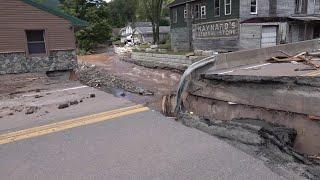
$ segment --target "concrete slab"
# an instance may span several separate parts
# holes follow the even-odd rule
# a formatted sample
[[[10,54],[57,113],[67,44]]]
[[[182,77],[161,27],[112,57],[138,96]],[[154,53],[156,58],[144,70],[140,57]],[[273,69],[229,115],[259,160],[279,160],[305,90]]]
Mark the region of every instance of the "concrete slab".
[[[274,63],[262,62],[260,63],[256,63],[237,67],[228,69],[223,69],[217,70],[212,68],[203,73],[209,75],[215,75],[213,74],[220,75],[234,75],[239,76],[243,75],[250,76],[269,76],[273,77],[286,76],[292,77],[297,76],[308,76],[309,74],[315,76],[320,76],[320,70],[318,74],[318,70],[313,70],[311,66],[306,65],[302,63]],[[319,61],[315,61],[316,64],[320,64],[320,62]],[[315,73],[314,75],[310,73]]]

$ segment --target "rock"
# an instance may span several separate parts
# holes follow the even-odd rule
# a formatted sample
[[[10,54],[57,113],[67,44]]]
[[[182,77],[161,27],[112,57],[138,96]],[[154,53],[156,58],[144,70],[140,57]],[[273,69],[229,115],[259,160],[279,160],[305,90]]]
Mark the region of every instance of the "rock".
[[[147,53],[152,53],[156,52],[156,49],[147,48],[145,51]]]
[[[58,107],[58,109],[64,109],[69,107],[69,103],[63,103],[65,104],[60,104]]]
[[[8,116],[11,116],[15,114],[11,112],[11,113],[8,114]]]
[[[203,51],[202,54],[204,56],[211,56],[215,55],[215,51]]]
[[[164,53],[164,54],[168,52],[166,49],[158,49],[159,54],[160,53]]]
[[[0,116],[0,119],[4,117]]]
[[[158,45],[151,45],[150,47],[151,49],[155,49],[158,48]]]
[[[97,96],[94,94],[90,94],[89,97],[91,98],[95,98]]]
[[[71,101],[70,104],[71,105],[76,105],[80,103],[76,100],[75,101]]]
[[[202,54],[203,50],[194,50],[195,57],[196,56],[202,56]]]
[[[28,107],[26,110],[25,114],[27,114],[27,115],[35,113],[39,108],[35,106],[30,106],[32,107]]]
[[[36,95],[35,96],[36,100],[38,98],[40,98],[44,96]]]
[[[127,95],[123,92],[122,91],[119,95],[122,97],[125,97]]]

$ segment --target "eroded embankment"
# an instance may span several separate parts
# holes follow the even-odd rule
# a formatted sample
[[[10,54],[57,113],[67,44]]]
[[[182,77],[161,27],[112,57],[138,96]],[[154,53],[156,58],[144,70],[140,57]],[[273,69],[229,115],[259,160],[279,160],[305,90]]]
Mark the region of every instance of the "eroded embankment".
[[[202,118],[186,113],[182,113],[179,117],[183,124],[189,127],[195,128],[214,136],[218,137],[245,152],[265,162],[265,164],[275,172],[286,178],[291,178],[290,172],[294,172],[301,176],[314,180],[318,180],[320,177],[320,160],[317,158],[298,153],[293,149],[293,146],[297,133],[295,129],[285,127],[285,126],[269,123],[265,121],[257,119],[234,119],[231,121],[223,121],[214,119]]]
[[[320,179],[320,173],[319,159],[320,151],[320,143],[318,139],[320,135],[320,127],[318,107],[320,103],[319,88],[319,78],[313,79],[301,77],[272,77],[228,76],[215,75],[209,76],[202,75],[200,78],[193,78],[189,84],[183,104],[187,111],[197,115],[202,118],[194,116],[182,116],[181,121],[188,126],[193,127],[210,134],[224,139],[237,147],[269,164],[272,169],[279,170],[278,166],[294,171],[301,175],[310,179]]]

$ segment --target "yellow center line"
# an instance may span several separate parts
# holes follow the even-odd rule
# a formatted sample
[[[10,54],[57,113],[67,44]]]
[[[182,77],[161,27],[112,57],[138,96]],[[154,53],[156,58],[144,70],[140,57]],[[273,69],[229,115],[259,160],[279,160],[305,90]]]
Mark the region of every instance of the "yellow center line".
[[[118,109],[97,114],[81,117],[69,120],[59,122],[27,129],[0,135],[0,145],[9,143],[14,142],[20,140],[31,138],[61,131],[81,126],[83,126],[96,123],[105,121],[129,115],[147,111],[150,109],[141,105],[135,105],[137,106],[133,106],[125,108]]]

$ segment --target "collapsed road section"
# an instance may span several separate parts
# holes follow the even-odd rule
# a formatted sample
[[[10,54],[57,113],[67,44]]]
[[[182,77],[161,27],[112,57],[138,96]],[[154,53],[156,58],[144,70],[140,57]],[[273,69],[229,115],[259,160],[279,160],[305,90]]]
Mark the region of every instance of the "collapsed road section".
[[[180,119],[187,125],[232,142],[238,147],[249,153],[257,155],[262,153],[269,162],[289,165],[294,171],[300,169],[299,173],[310,179],[320,179],[319,157],[320,153],[320,115],[319,111],[320,97],[319,93],[320,89],[320,59],[318,53],[320,47],[318,40],[303,42],[260,49],[222,54],[214,57],[214,61],[205,66],[195,70],[187,79],[186,91],[182,94],[182,110],[186,110],[187,113],[180,114]]]

